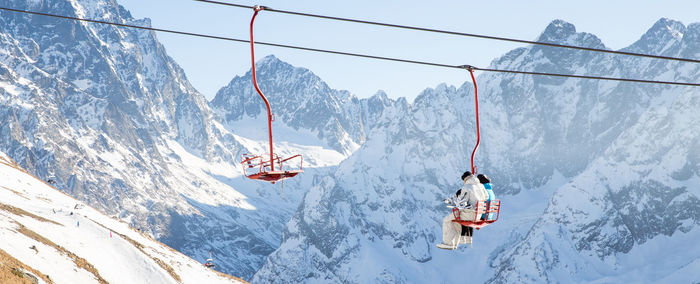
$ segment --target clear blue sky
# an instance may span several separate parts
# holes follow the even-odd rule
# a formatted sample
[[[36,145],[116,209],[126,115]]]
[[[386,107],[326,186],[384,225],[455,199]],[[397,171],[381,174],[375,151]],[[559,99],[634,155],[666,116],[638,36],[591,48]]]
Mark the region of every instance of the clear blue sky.
[[[551,20],[560,19],[573,23],[579,31],[596,34],[609,48],[618,49],[628,46],[635,41],[660,18],[665,17],[681,21],[686,25],[700,21],[700,0],[610,0],[564,1],[559,0],[441,1],[390,0],[386,1],[332,1],[310,0],[280,1],[261,0],[255,2],[246,0],[234,2],[246,5],[263,5],[278,9],[472,33],[535,40]],[[521,45],[511,43],[402,30],[289,15],[263,11],[256,20],[256,40],[277,43],[458,65],[467,64],[487,68],[490,61]],[[467,71],[382,61],[261,46],[256,46],[257,60],[270,53],[296,66],[308,68],[329,84],[331,88],[348,90],[359,97],[369,97],[381,89],[394,98],[400,97],[415,98],[423,89],[445,83],[458,86],[467,80]],[[192,84],[209,99],[235,76],[244,74],[250,67],[250,56],[247,44],[159,33],[158,37],[168,52],[183,68]],[[150,18],[154,27],[180,30],[247,39],[252,10],[221,6],[188,0],[117,0],[137,18]]]

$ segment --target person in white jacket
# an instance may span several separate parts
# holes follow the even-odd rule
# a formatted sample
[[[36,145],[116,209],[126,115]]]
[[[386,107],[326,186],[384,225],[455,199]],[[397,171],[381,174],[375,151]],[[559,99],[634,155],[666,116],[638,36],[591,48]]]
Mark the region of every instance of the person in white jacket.
[[[455,196],[445,200],[446,203],[459,209],[461,220],[474,220],[475,213],[474,209],[479,201],[488,200],[488,194],[485,188],[475,176],[471,172],[467,171],[461,176],[464,183],[461,189],[456,192]],[[443,242],[437,245],[438,248],[452,250],[457,248],[460,243],[467,244],[471,244],[473,228],[469,227],[464,228],[460,223],[452,222],[455,217],[451,211],[443,220],[442,228],[443,236]]]

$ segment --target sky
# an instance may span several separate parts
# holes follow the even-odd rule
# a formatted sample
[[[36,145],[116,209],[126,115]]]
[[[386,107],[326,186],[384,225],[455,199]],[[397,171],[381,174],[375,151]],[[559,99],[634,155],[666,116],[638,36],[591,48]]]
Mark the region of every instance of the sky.
[[[263,5],[276,9],[421,27],[528,40],[535,40],[552,20],[560,19],[574,24],[578,32],[587,32],[598,36],[608,48],[617,50],[630,45],[641,37],[655,22],[664,17],[680,21],[686,25],[700,21],[700,0],[605,0],[569,1],[554,0],[448,1],[384,0],[326,1],[314,0],[276,1],[272,0],[246,1],[219,0],[245,5]],[[523,44],[398,29],[312,18],[262,11],[255,20],[255,40],[283,44],[455,65],[466,64],[485,68],[494,59]],[[381,89],[391,98],[406,97],[411,101],[425,89],[434,87],[442,83],[459,86],[468,80],[468,72],[463,70],[418,65],[263,46],[257,45],[256,50],[256,61],[270,54],[297,67],[308,68],[334,89],[347,90],[361,98],[372,96]],[[251,68],[249,44],[162,33],[157,33],[158,37],[170,56],[183,68],[192,85],[209,100],[234,77],[242,75]],[[138,18],[150,18],[153,27],[247,39],[252,9],[229,7],[188,0],[116,0]]]

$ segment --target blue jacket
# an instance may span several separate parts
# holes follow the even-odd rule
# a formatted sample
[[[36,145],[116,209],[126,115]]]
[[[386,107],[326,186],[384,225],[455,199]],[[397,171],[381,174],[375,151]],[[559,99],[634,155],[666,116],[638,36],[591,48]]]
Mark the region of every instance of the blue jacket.
[[[493,192],[491,183],[485,183],[487,184],[483,184],[488,194],[488,197],[487,204],[490,204],[491,200],[495,200],[495,196]],[[493,220],[491,219],[495,218],[494,213],[489,213],[488,216],[489,214],[488,218],[486,218],[486,214],[482,214],[481,220]]]

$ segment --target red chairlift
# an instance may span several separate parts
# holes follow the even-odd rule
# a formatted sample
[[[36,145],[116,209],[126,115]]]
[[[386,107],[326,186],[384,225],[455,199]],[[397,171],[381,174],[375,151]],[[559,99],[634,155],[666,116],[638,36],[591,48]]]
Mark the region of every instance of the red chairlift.
[[[241,155],[241,164],[243,168],[243,172],[246,177],[252,179],[265,181],[273,183],[282,180],[293,177],[302,172],[303,157],[299,154],[286,158],[280,158],[273,150],[272,127],[273,116],[269,102],[258,86],[257,82],[255,64],[253,29],[255,19],[259,11],[266,9],[266,7],[255,5],[253,14],[250,25],[250,36],[252,69],[252,80],[255,89],[262,99],[265,104],[267,111],[268,128],[269,138],[269,152],[261,155],[245,154]],[[298,160],[298,166],[291,167],[289,166]]]
[[[472,227],[478,230],[481,228],[497,221],[499,217],[500,213],[500,206],[501,200],[496,199],[489,202],[484,200],[479,202],[474,210],[474,218],[471,220],[461,220],[460,215],[460,210],[454,207],[452,210],[455,219],[452,221],[460,224],[464,226]]]
[[[500,214],[501,201],[497,199],[488,201],[486,200],[478,202],[475,209],[471,209],[468,211],[474,211],[474,218],[471,220],[461,220],[460,210],[457,208],[453,208],[452,211],[455,218],[453,221],[464,226],[472,227],[478,230],[481,228],[497,221]],[[477,138],[476,145],[471,154],[471,171],[475,176],[477,173],[477,168],[474,164],[474,156],[480,144],[480,132],[477,84],[473,73],[474,67],[468,65],[464,65],[463,68],[467,69],[470,73],[474,88]]]
[[[273,183],[277,182],[277,181],[293,177],[302,172],[303,157],[298,154],[282,160],[275,154],[268,159],[264,158],[268,155],[259,155],[243,154],[241,158],[241,162],[245,176],[251,179],[266,181]],[[290,168],[285,166],[285,162],[288,162],[292,160],[298,160],[299,162],[298,167]]]

